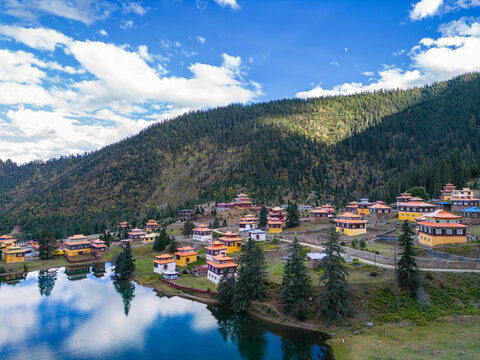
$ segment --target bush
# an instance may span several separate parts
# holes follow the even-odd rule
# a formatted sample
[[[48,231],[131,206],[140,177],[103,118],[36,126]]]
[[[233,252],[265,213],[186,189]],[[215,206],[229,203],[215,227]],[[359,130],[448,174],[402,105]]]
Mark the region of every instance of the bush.
[[[372,277],[377,277],[378,275],[379,274],[375,271],[371,271],[369,275]]]
[[[358,258],[353,258],[352,263],[352,265],[361,265],[361,264]]]
[[[346,245],[345,241],[341,241],[340,244],[341,246],[345,246]]]
[[[352,249],[353,248],[357,248],[357,241],[356,239],[352,239],[351,242]]]

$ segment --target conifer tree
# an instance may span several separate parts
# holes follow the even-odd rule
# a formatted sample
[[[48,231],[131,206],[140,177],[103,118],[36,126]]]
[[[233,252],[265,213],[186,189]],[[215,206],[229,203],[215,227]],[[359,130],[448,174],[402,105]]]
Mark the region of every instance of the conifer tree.
[[[228,225],[226,219],[224,219],[223,222],[222,227],[225,227],[223,228],[228,227]]]
[[[51,259],[53,257],[52,252],[52,251],[56,249],[57,245],[55,238],[54,232],[50,229],[48,229],[41,232],[39,239],[39,258],[43,260],[47,259]]]
[[[153,250],[159,252],[164,251],[165,249],[168,236],[164,227],[162,229],[158,235],[156,237],[153,246]]]
[[[40,270],[39,272],[38,279],[38,283],[39,291],[41,296],[46,295],[44,296],[49,296],[53,290],[57,277],[57,269],[47,269],[45,270]]]
[[[184,223],[183,231],[183,235],[185,236],[189,236],[193,235],[194,223],[191,221],[189,220]]]
[[[126,242],[128,243],[125,245],[122,253],[118,254],[115,260],[115,275],[121,280],[127,280],[132,277],[136,267],[133,257],[130,242]]]
[[[175,239],[175,237],[171,236],[170,238],[170,242],[169,253],[173,254],[174,253],[178,251],[178,248],[177,243]]]
[[[220,226],[219,222],[217,218],[216,217],[212,225],[213,227],[213,229],[218,229]]]
[[[263,252],[259,244],[250,238],[246,244],[240,257],[239,262],[238,279],[235,286],[232,309],[237,312],[242,312],[246,310],[251,300],[265,297],[267,276],[266,268],[267,268]]]
[[[420,275],[418,267],[415,260],[416,251],[414,247],[413,237],[414,233],[409,224],[406,220],[402,227],[402,232],[398,239],[398,242],[401,249],[401,257],[398,263],[397,277],[399,286],[414,296],[420,283]]]
[[[282,282],[282,291],[281,295],[282,311],[286,315],[293,314],[300,320],[304,320],[308,314],[309,310],[308,300],[312,294],[312,288],[311,279],[307,272],[307,269],[302,255],[300,243],[297,238],[295,238],[290,248],[291,253],[284,267]]]
[[[348,274],[348,270],[344,263],[341,255],[342,251],[338,241],[338,235],[333,227],[329,230],[328,241],[325,248],[326,257],[323,261],[325,265],[325,270],[320,279],[320,284],[325,285],[325,289],[320,298],[320,315],[324,317],[328,323],[342,320],[353,315],[353,310],[350,305],[348,289],[348,284],[346,277]]]
[[[217,292],[218,290],[218,295],[217,299],[220,307],[225,308],[229,308],[232,306],[233,302],[236,280],[234,276],[229,275],[227,271],[224,271],[218,285]]]
[[[300,225],[300,219],[299,214],[298,207],[296,203],[295,203],[288,205],[287,214],[287,219],[286,226],[289,227],[295,227]]]
[[[268,213],[267,209],[265,205],[264,204],[261,208],[259,216],[259,220],[258,225],[260,228],[265,228],[265,227],[267,223],[267,219]]]

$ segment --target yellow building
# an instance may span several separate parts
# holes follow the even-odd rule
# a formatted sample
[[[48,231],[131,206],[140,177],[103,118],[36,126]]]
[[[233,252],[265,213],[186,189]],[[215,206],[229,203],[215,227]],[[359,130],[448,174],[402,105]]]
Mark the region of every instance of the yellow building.
[[[441,191],[442,195],[440,197],[441,200],[446,201],[452,201],[453,191],[457,189],[456,188],[453,184],[449,183],[444,186],[444,187]]]
[[[412,201],[408,202],[402,203],[398,206],[399,211],[398,216],[399,216],[399,220],[403,220],[416,221],[416,218],[435,211],[435,206],[431,204],[420,201]]]
[[[421,219],[422,221],[418,222],[419,242],[422,244],[429,246],[433,246],[456,243],[467,243],[467,237],[466,230],[467,226],[459,223],[460,216],[454,215],[443,210],[436,210],[435,212],[424,215]]]
[[[367,233],[366,232],[366,227],[367,221],[361,219],[361,215],[357,215],[349,212],[346,212],[339,215],[337,219],[334,220],[336,224],[336,231],[349,236],[353,236]]]
[[[91,252],[90,242],[88,241],[65,241],[65,253],[68,257],[72,257],[86,254],[90,254]]]
[[[278,220],[276,220],[270,219],[272,220],[268,220],[266,228],[269,234],[278,234],[282,233],[282,221]]]
[[[227,232],[223,234],[223,236],[218,239],[222,245],[226,246],[227,248],[227,254],[229,254],[235,252],[240,251],[242,247],[242,238],[238,237],[238,234],[228,231]]]
[[[2,247],[2,259],[7,263],[12,263],[21,262],[25,261],[25,258],[26,250],[14,245],[14,243],[4,243]]]
[[[189,246],[184,246],[186,247],[178,248],[177,252],[175,252],[176,260],[176,264],[179,266],[185,267],[189,264],[197,261],[197,255],[198,253],[193,248]]]
[[[370,213],[370,208],[369,208],[372,204],[367,198],[363,198],[356,204],[358,205],[358,209],[357,211],[358,215],[369,215]]]
[[[354,214],[358,214],[358,203],[355,201],[351,201],[346,207],[346,211]]]

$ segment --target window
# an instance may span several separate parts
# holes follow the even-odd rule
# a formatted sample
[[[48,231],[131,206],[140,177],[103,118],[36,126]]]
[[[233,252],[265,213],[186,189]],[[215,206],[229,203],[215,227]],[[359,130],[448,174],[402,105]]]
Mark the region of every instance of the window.
[[[436,235],[441,235],[442,234],[442,230],[440,229],[436,229],[435,232]]]
[[[452,235],[453,234],[453,230],[451,229],[446,229],[446,235]]]
[[[456,235],[463,235],[463,229],[457,229],[456,233],[458,234]]]

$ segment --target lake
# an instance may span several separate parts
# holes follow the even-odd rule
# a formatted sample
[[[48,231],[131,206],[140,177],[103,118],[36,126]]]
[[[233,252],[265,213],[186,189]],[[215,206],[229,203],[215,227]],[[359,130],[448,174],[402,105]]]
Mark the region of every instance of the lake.
[[[179,297],[170,297],[134,283],[113,281],[111,266],[107,264],[96,264],[92,266],[79,266],[56,269],[0,278],[0,358],[12,360],[32,359],[59,360],[90,359],[242,359],[331,359],[330,351],[317,335],[296,331],[277,330],[273,333],[256,321],[244,315],[235,315],[221,311],[214,307]]]

